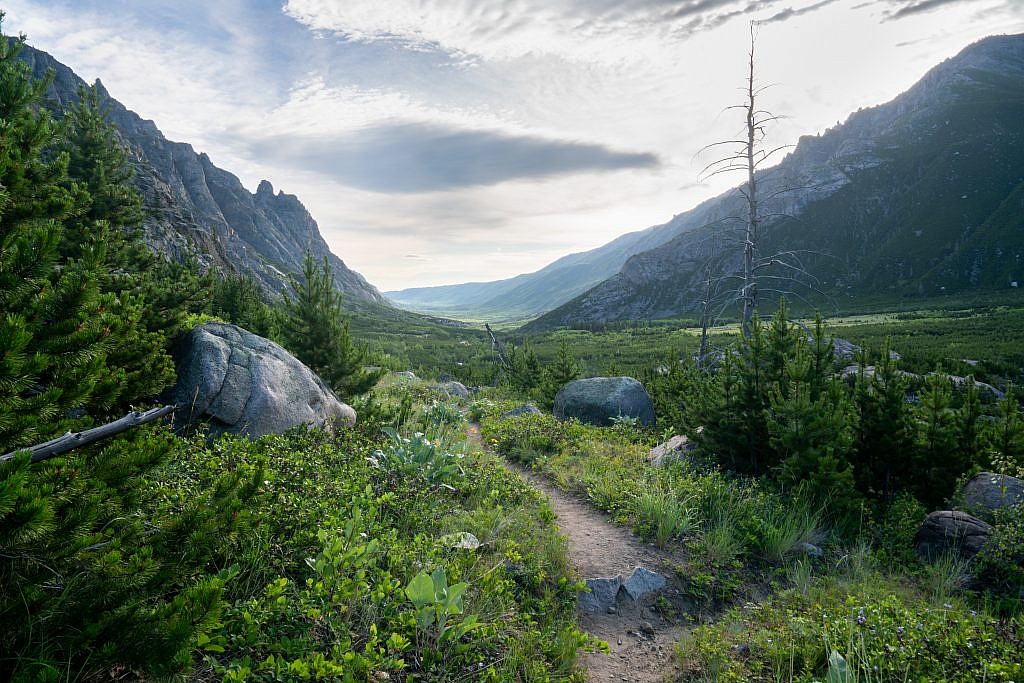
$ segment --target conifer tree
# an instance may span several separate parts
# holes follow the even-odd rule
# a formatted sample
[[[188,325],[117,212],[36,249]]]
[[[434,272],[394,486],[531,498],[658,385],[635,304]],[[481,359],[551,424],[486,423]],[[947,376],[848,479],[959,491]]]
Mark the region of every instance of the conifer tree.
[[[332,270],[326,256],[321,264],[317,264],[311,253],[307,251],[301,279],[293,279],[294,297],[284,297],[283,308],[282,335],[289,350],[325,380],[343,400],[350,400],[372,388],[384,373],[383,369],[367,370],[364,365],[368,352],[366,348],[357,346],[351,338],[348,319],[343,316],[342,295],[335,290]]]
[[[871,373],[866,354],[861,356],[858,373],[855,381],[853,398],[856,415],[856,425],[854,451],[854,470],[858,485],[862,492],[889,500],[899,491],[912,483],[917,462],[916,457],[915,430],[910,406],[907,401],[908,381],[900,372],[887,340],[882,349],[880,358]]]
[[[212,313],[261,336],[272,338],[277,336],[277,326],[273,310],[263,299],[262,289],[251,275],[237,275],[231,274],[218,281],[214,287]]]
[[[952,385],[949,377],[938,370],[927,377],[917,414],[918,449],[917,454],[918,463],[912,485],[921,500],[927,503],[938,504],[953,494],[953,490],[957,476],[969,467],[965,457],[958,447],[958,428],[956,414],[951,408],[952,396]]]
[[[545,407],[549,409],[553,406],[555,395],[565,384],[579,378],[582,373],[582,369],[574,357],[567,341],[563,339],[559,345],[554,362],[545,367],[543,373],[541,401]]]
[[[138,675],[166,675],[182,669],[196,635],[215,615],[221,587],[217,578],[196,579],[233,523],[241,488],[241,475],[229,477],[172,515],[154,516],[145,475],[167,457],[173,442],[168,435],[145,431],[34,464],[26,451],[0,463],[0,680],[52,680],[71,677],[100,678],[126,666]],[[25,39],[0,37],[0,308],[0,453],[17,450],[80,426],[110,410],[127,382],[124,372],[108,362],[117,340],[131,338],[139,317],[138,307],[122,318],[110,313],[118,300],[115,292],[102,293],[106,252],[102,240],[84,240],[72,255],[60,254],[66,230],[75,230],[91,208],[88,191],[67,178],[69,153],[55,151],[60,141],[50,115],[41,104],[50,80],[33,81],[28,66],[15,58]],[[192,532],[214,532],[202,543]]]
[[[506,372],[506,380],[511,387],[522,394],[529,394],[542,384],[543,376],[540,361],[527,340],[523,343],[522,347],[511,346],[508,355],[509,366]]]

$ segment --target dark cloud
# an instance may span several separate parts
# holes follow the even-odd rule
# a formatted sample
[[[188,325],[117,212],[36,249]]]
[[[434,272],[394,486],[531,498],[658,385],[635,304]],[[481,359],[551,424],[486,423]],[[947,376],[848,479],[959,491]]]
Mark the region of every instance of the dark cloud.
[[[265,163],[277,163],[322,173],[348,186],[384,193],[409,193],[439,191],[472,186],[492,185],[512,179],[545,177],[592,171],[610,171],[628,168],[651,168],[659,165],[659,159],[654,154],[616,151],[601,145],[449,127],[435,124],[412,123],[380,125],[368,128],[348,137],[327,139],[283,136],[262,139],[249,144],[250,152]]]
[[[838,0],[820,0],[819,2],[800,8],[788,7],[765,19],[757,21],[758,24],[767,24],[785,21],[795,17],[810,13],[833,3]]]
[[[888,0],[886,4],[896,7],[885,15],[885,20],[891,20],[900,19],[906,17],[933,10],[947,5],[960,4],[971,0]]]

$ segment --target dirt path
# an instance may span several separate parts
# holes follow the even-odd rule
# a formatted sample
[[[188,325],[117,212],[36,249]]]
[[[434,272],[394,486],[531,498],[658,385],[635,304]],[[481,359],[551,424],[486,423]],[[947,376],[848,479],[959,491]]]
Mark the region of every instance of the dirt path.
[[[673,680],[677,672],[673,662],[673,646],[684,630],[683,626],[654,608],[655,599],[662,596],[671,611],[680,617],[689,612],[691,607],[683,596],[673,567],[681,564],[681,558],[646,544],[627,529],[614,523],[603,513],[584,500],[559,489],[536,474],[509,463],[511,469],[548,497],[560,529],[568,539],[570,558],[582,578],[629,576],[638,565],[654,571],[669,579],[668,587],[636,602],[621,594],[613,610],[589,613],[577,612],[580,628],[609,643],[609,653],[583,653],[581,663],[593,683],[617,682],[656,683]],[[473,424],[468,432],[471,440],[480,446],[479,427]]]

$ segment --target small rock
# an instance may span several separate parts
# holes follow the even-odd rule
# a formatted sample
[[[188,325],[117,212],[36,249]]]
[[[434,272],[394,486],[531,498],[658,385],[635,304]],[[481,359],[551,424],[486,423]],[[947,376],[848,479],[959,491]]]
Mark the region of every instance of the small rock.
[[[677,435],[649,450],[648,461],[655,466],[663,466],[680,459],[686,454],[696,449],[696,444],[690,441],[686,435]]]
[[[821,548],[811,543],[802,543],[800,546],[800,550],[805,556],[820,560],[824,558],[825,554]]]
[[[610,614],[616,614],[617,610],[614,606],[610,606],[609,608],[608,606],[607,613]]]
[[[622,581],[621,576],[615,577],[594,578],[584,581],[589,592],[581,593],[578,600],[578,607],[585,612],[591,612],[604,611],[615,604]]]
[[[501,419],[516,417],[523,415],[542,415],[543,413],[534,405],[528,403],[519,406],[502,414]]]
[[[398,371],[393,374],[397,377],[413,380],[417,379],[417,376],[411,371]]]
[[[636,567],[630,577],[623,582],[623,587],[629,597],[635,601],[648,593],[661,589],[668,583],[664,577],[657,573],[642,567]]]
[[[652,636],[655,634],[655,630],[653,626],[650,622],[644,621],[641,625],[640,629],[641,633],[648,636]]]

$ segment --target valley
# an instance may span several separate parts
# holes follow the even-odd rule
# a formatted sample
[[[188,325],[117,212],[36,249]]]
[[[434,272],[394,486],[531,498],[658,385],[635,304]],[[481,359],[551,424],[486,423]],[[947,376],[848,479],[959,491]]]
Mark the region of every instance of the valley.
[[[1024,35],[988,35],[938,64],[900,95],[797,142],[777,164],[755,169],[762,134],[777,119],[754,106],[756,27],[863,7],[814,2],[751,22],[746,138],[737,142],[747,182],[649,227],[512,278],[382,291],[352,267],[359,239],[402,237],[401,252],[385,254],[397,271],[432,266],[433,241],[448,244],[463,262],[530,251],[503,231],[524,186],[536,191],[534,221],[574,175],[590,179],[586,189],[662,181],[679,164],[615,133],[599,144],[583,134],[608,124],[589,79],[649,78],[660,53],[731,22],[684,4],[640,22],[629,7],[585,19],[579,6],[544,12],[610,52],[551,57],[551,40],[518,54],[528,17],[506,2],[470,13],[431,6],[360,11],[295,2],[211,9],[216,60],[189,42],[196,7],[120,8],[140,24],[120,24],[119,47],[147,22],[202,54],[196,77],[246,81],[237,101],[203,100],[232,119],[210,134],[240,176],[162,130],[19,34],[0,39],[0,679],[14,681],[265,681],[571,683],[1019,681],[1024,677],[1024,148]],[[587,74],[578,134],[558,138],[549,126],[500,128],[495,112],[525,117],[533,107],[484,107],[484,98],[542,73],[546,103],[580,74]],[[262,179],[251,192],[241,180],[268,169],[333,200],[321,226],[299,198]],[[634,74],[609,36],[630,46],[657,43]],[[636,103],[620,96],[630,139],[648,140]],[[923,2],[869,18],[872,27],[933,10]],[[89,32],[63,44],[72,58],[89,64]],[[116,49],[100,55],[121,84],[131,84]],[[389,227],[367,207],[411,215]],[[31,2],[14,14],[61,21]],[[460,213],[484,218],[480,234],[457,222]],[[434,89],[461,106],[426,105]],[[477,78],[468,100],[454,83]],[[254,40],[266,20],[274,41]],[[391,108],[429,119],[394,119]],[[168,91],[194,92],[171,78]]]

